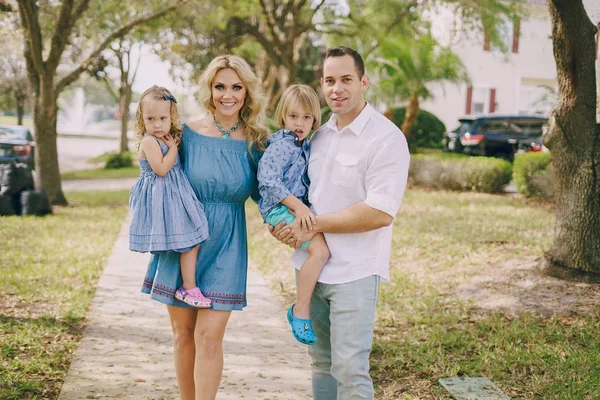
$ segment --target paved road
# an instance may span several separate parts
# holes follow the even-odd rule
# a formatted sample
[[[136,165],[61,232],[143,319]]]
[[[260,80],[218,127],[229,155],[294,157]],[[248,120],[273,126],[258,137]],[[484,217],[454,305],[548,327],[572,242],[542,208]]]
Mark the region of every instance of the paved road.
[[[123,178],[119,179],[108,179],[86,180],[62,180],[62,187],[63,191],[82,191],[105,190],[120,190],[125,189],[129,190],[137,180],[137,178]]]
[[[58,154],[60,171],[64,172],[72,170],[85,169],[94,168],[92,164],[86,163],[90,159],[99,156],[107,152],[114,151],[118,151],[119,147],[119,138],[104,139],[67,137],[59,136],[57,140]]]

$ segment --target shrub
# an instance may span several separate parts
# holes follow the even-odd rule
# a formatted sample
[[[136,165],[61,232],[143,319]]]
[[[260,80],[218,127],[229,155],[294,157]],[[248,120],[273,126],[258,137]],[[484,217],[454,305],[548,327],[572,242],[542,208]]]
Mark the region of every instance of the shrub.
[[[409,172],[412,181],[417,184],[439,189],[469,191],[474,191],[488,193],[500,193],[511,180],[512,176],[512,165],[507,161],[499,159],[483,157],[453,158],[443,158],[438,156],[420,155],[412,155],[411,160],[411,166]]]
[[[534,196],[545,200],[554,201],[554,187],[552,169],[553,168],[549,167],[536,174],[531,178],[531,184],[533,191]]]
[[[512,175],[512,166],[510,162],[500,159],[484,157],[475,157],[468,159],[461,160],[462,167],[459,173],[461,186],[465,190],[469,190],[487,193],[499,193],[503,191],[504,187],[511,181]]]
[[[121,154],[117,153],[113,153],[108,155],[105,166],[105,169],[116,169],[129,167],[133,167],[133,158],[130,153],[125,153]]]
[[[535,197],[550,200],[553,198],[554,189],[553,185],[551,168],[550,164],[551,158],[550,153],[546,152],[529,152],[517,156],[514,161],[514,182],[518,192],[528,197]]]
[[[411,148],[421,147],[426,148],[442,148],[442,143],[443,133],[447,130],[442,121],[433,114],[424,110],[419,110],[416,121],[412,128],[408,137],[409,144]],[[386,115],[400,128],[405,118],[406,108],[404,107],[387,110]]]

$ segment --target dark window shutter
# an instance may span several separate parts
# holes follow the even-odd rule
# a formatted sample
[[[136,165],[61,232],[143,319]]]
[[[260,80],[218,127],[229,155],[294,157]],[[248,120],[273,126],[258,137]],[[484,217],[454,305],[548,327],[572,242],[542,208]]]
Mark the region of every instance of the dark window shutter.
[[[468,86],[467,88],[466,105],[466,114],[469,115],[471,114],[472,104],[472,100],[473,88],[472,86]]]
[[[513,36],[512,51],[513,53],[517,53],[519,52],[519,48],[520,28],[520,20],[516,18],[513,22]]]
[[[490,90],[490,97],[489,112],[491,113],[495,112],[495,104],[496,90],[497,89],[493,88],[491,89]]]

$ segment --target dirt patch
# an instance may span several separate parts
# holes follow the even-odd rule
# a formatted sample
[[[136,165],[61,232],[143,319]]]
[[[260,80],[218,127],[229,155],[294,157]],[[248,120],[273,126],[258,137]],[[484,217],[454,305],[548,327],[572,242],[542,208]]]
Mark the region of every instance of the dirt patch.
[[[455,294],[460,301],[471,303],[475,307],[475,311],[487,312],[496,311],[515,315],[529,313],[536,316],[548,317],[555,316],[565,316],[573,313],[582,314],[590,314],[600,306],[600,285],[568,281],[547,276],[540,272],[539,267],[541,259],[537,257],[527,257],[496,264],[486,264],[460,271],[460,280],[453,280],[458,277],[454,274],[446,276],[447,280],[443,286],[446,294]]]
[[[58,308],[56,305],[45,302],[32,303],[32,302],[21,299],[16,296],[0,296],[0,315],[8,318],[25,319],[36,319],[43,316],[56,315]]]

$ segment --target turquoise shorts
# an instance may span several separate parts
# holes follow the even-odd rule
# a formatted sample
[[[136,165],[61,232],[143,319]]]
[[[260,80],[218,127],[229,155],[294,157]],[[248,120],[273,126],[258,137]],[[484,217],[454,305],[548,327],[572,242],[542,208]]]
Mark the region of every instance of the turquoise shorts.
[[[284,221],[288,224],[292,223],[296,218],[289,210],[287,206],[280,204],[272,209],[266,217],[265,222],[274,227],[283,221]],[[306,250],[311,240],[305,242],[301,245],[300,249]]]

